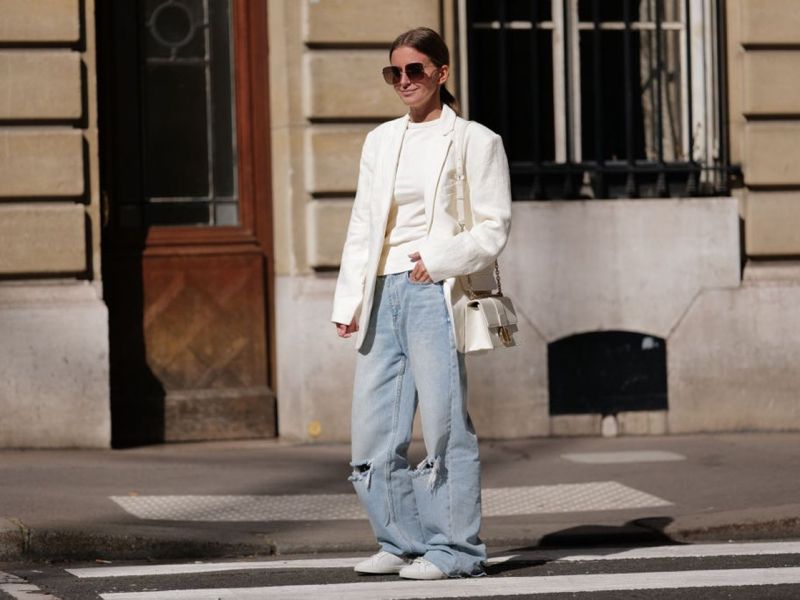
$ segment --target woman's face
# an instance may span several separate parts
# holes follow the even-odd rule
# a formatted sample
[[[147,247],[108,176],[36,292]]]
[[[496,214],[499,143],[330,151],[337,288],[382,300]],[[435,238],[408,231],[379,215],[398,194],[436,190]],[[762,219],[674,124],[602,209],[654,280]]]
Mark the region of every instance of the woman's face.
[[[394,89],[402,101],[412,109],[425,109],[439,104],[439,86],[448,79],[448,66],[437,67],[433,64],[428,56],[410,47],[402,46],[395,49],[391,56],[391,64],[403,70],[400,81],[394,85]],[[404,71],[405,66],[412,63],[422,63],[426,75],[419,81],[410,81]]]

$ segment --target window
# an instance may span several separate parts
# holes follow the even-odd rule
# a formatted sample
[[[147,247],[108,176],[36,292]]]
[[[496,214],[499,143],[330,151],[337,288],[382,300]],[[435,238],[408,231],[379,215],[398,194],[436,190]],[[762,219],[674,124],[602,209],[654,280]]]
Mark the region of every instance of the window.
[[[730,172],[725,138],[724,47],[721,35],[723,2],[713,0],[460,0],[460,18],[467,40],[464,59],[469,66],[462,95],[470,117],[502,134],[510,160],[515,199],[655,197],[727,194]]]
[[[140,20],[140,71],[142,78],[142,140],[144,191],[144,222],[150,225],[192,225],[227,226],[239,224],[236,140],[230,0],[145,0],[137,3]],[[139,206],[130,207],[138,214]]]

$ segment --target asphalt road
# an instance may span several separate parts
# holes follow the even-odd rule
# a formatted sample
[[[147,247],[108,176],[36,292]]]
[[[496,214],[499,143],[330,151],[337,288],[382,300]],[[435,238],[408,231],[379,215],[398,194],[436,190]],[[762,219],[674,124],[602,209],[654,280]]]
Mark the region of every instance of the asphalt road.
[[[326,600],[336,598],[377,600],[383,598],[532,598],[544,600],[584,599],[599,600],[637,599],[658,600],[733,600],[766,599],[797,600],[800,596],[800,541],[771,541],[636,547],[628,548],[510,549],[492,554],[489,577],[428,582],[405,581],[393,576],[359,576],[351,570],[358,557],[351,555],[285,556],[265,559],[245,558],[210,561],[140,562],[60,564],[0,564],[0,598],[51,600],[184,600],[273,598]]]

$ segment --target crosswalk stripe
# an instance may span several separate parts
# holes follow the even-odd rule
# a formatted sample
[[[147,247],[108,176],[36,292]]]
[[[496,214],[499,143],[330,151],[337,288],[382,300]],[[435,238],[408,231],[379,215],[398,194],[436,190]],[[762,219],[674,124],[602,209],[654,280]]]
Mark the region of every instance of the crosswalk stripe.
[[[60,600],[54,596],[44,593],[41,589],[22,578],[12,574],[0,572],[0,596],[6,594],[11,598],[15,600]]]
[[[792,541],[788,542],[770,542],[760,543],[756,542],[721,544],[675,545],[634,548],[632,549],[598,548],[593,549],[591,553],[574,554],[574,551],[564,550],[557,554],[551,554],[556,560],[572,562],[615,560],[680,558],[696,558],[722,556],[747,556],[793,554],[800,554],[800,542]],[[547,554],[546,550],[541,553]]]
[[[503,596],[590,592],[701,588],[737,586],[760,586],[784,584],[800,584],[800,567],[786,568],[733,569],[611,574],[546,576],[530,577],[499,577],[472,579],[453,579],[441,581],[398,581],[367,583],[324,584],[242,588],[171,590],[151,592],[129,592],[100,594],[104,600],[252,600],[266,598],[286,600],[305,600],[312,597],[316,600],[343,598],[350,600],[389,600],[447,598],[465,598],[477,596]]]
[[[246,570],[273,569],[314,569],[351,568],[365,557],[295,560],[281,560],[237,562],[148,565],[65,569],[71,574],[79,578],[109,578],[116,577],[190,574]]]
[[[744,556],[800,554],[800,542],[784,542],[678,545],[634,548],[596,548],[576,554],[574,549],[537,550],[491,558],[487,561],[492,564],[520,561],[546,561],[579,562],[640,559],[691,558],[722,556]],[[202,563],[79,568],[65,570],[77,578],[101,578],[170,575],[249,570],[290,569],[317,569],[350,568],[365,557],[333,558]]]

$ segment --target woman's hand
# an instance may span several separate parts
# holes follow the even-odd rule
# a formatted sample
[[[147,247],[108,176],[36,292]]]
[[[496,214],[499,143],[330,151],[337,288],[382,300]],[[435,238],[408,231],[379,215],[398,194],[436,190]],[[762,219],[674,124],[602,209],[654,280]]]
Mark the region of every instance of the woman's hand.
[[[351,337],[351,334],[358,331],[358,326],[357,319],[354,317],[349,325],[339,323],[335,323],[338,336],[343,338],[347,338]]]
[[[427,271],[424,263],[418,251],[409,255],[411,261],[415,263],[414,267],[410,273],[409,278],[411,281],[421,283],[430,283],[432,280]]]

